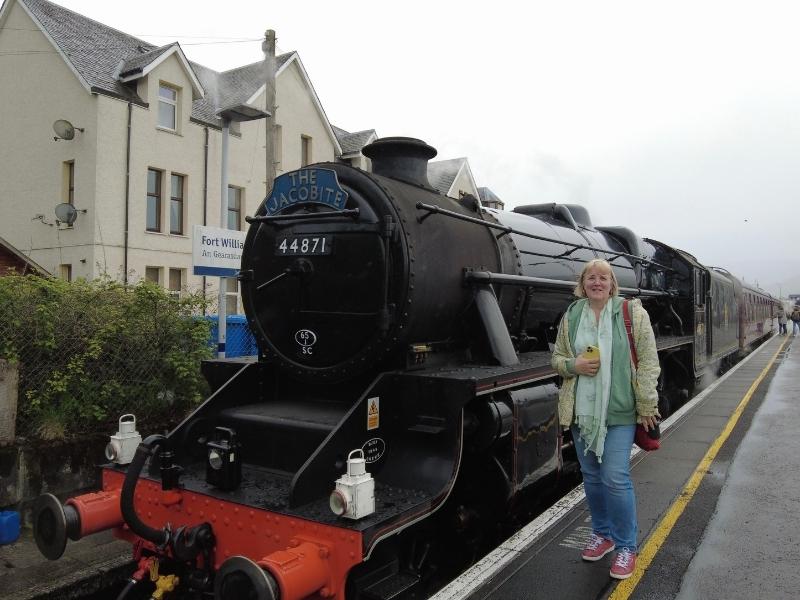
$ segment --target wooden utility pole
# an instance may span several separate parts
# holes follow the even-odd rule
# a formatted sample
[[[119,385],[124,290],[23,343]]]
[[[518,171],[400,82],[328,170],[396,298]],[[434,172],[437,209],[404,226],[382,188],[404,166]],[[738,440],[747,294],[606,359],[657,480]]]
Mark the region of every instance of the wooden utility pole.
[[[265,74],[266,78],[265,97],[265,112],[269,114],[265,122],[265,150],[266,172],[265,176],[266,186],[265,195],[271,190],[276,175],[275,148],[275,123],[277,106],[275,106],[276,96],[276,36],[274,30],[266,30],[262,47],[265,57]]]

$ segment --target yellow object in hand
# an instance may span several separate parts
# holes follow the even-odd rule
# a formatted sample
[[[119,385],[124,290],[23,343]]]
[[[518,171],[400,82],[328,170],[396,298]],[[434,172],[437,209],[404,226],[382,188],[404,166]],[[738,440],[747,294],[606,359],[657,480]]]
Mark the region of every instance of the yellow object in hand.
[[[582,353],[582,357],[586,359],[599,359],[600,354],[599,352],[599,348],[595,346],[591,345],[587,346],[586,350]]]

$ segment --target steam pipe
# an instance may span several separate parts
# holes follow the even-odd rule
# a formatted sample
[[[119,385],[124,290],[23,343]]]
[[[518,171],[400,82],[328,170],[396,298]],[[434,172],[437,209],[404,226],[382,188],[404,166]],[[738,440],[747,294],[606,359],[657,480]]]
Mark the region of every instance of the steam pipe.
[[[170,532],[165,529],[155,529],[145,524],[137,515],[134,504],[134,492],[142,469],[147,459],[154,454],[160,446],[166,442],[166,438],[162,435],[151,435],[140,443],[136,451],[133,459],[128,469],[124,480],[120,502],[122,516],[125,522],[136,535],[159,546],[165,545],[170,540]]]

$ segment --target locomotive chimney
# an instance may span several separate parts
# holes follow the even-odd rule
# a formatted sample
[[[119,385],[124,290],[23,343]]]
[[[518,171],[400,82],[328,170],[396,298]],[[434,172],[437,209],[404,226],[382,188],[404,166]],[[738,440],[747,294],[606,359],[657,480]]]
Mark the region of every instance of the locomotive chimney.
[[[427,177],[427,170],[428,160],[436,156],[437,151],[423,141],[415,138],[401,137],[387,137],[379,139],[363,148],[362,153],[372,160],[372,169],[373,173],[432,189]]]

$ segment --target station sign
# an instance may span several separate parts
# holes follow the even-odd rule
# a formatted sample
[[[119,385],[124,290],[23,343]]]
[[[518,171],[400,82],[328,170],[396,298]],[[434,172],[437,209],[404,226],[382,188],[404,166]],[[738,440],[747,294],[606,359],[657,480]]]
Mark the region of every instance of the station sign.
[[[193,275],[200,275],[226,277],[236,277],[241,267],[241,259],[246,236],[246,232],[198,225],[194,225],[192,245],[193,249]]]

